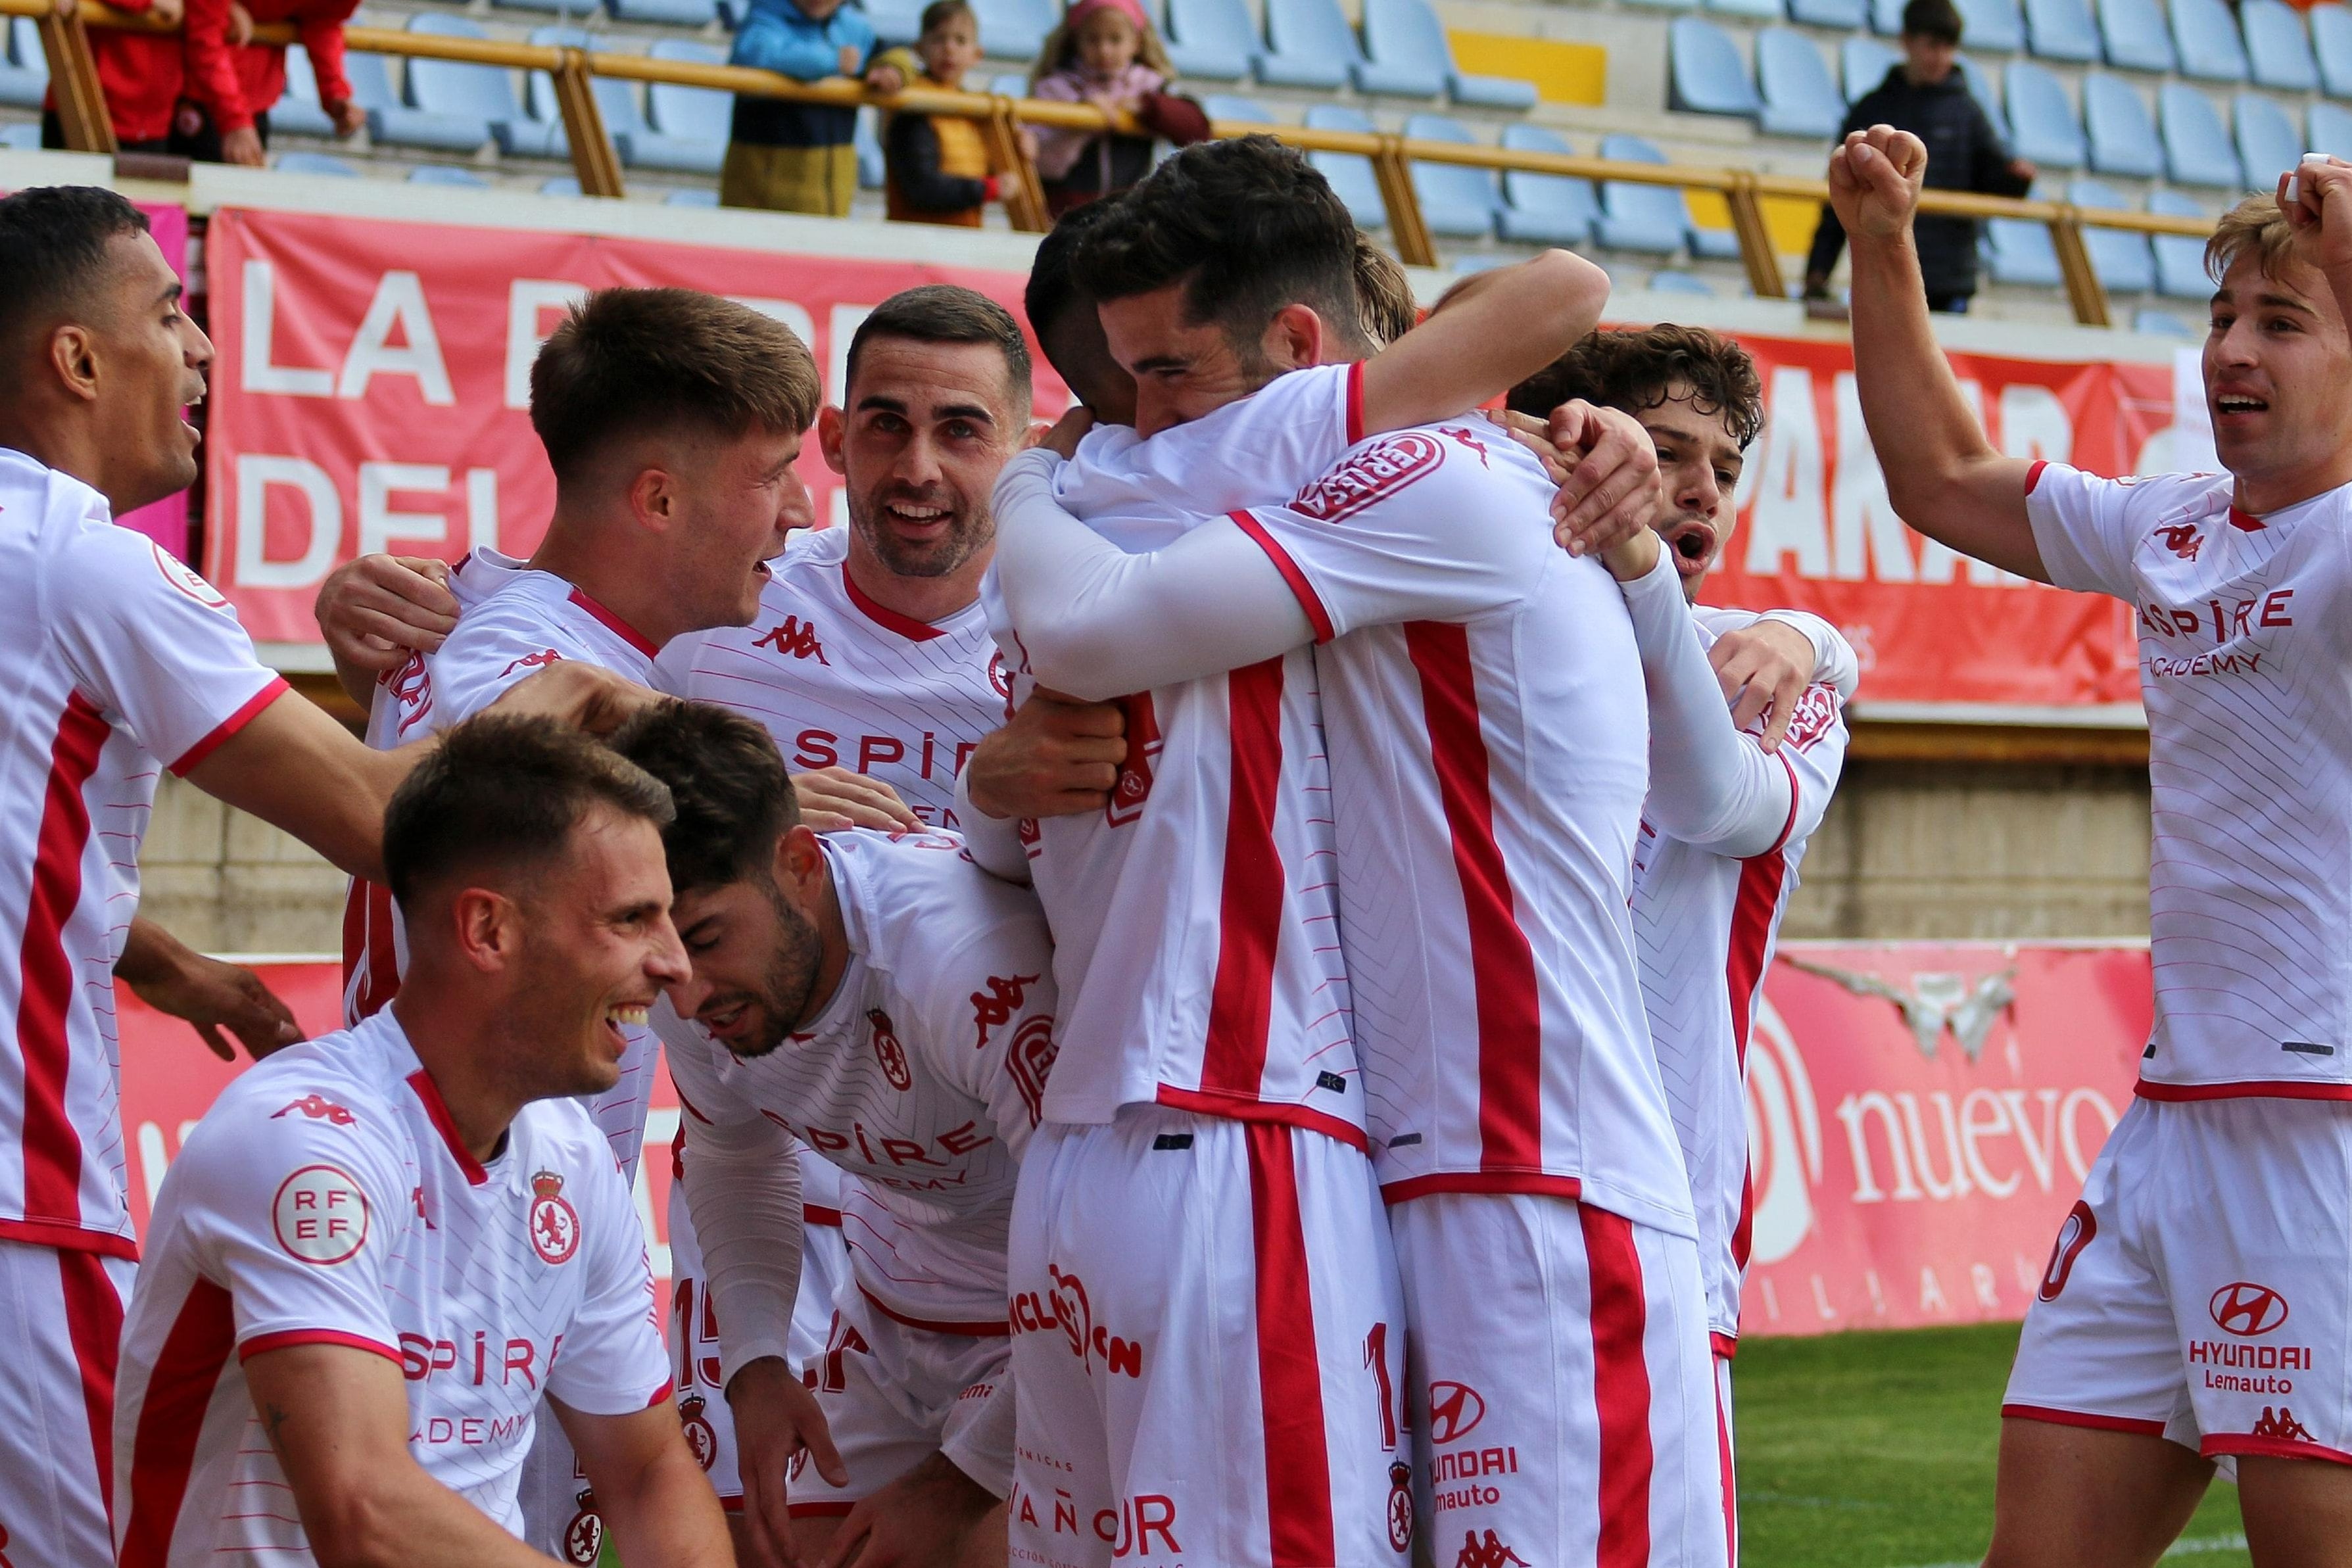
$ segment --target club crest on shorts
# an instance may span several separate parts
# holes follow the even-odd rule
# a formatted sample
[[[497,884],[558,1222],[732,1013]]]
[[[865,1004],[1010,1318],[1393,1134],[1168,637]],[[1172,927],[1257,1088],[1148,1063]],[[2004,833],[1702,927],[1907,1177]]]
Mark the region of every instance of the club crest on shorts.
[[[534,1195],[528,1215],[530,1238],[533,1249],[547,1264],[559,1265],[568,1261],[576,1251],[580,1238],[580,1223],[573,1207],[562,1197],[563,1176],[551,1171],[540,1170],[530,1178]]]
[[[1369,507],[1435,469],[1444,459],[1439,441],[1424,433],[1408,431],[1381,438],[1359,447],[1330,471],[1307,485],[1291,502],[1291,509],[1319,521],[1336,522]]]
[[[893,1022],[886,1011],[877,1009],[868,1010],[866,1017],[872,1031],[871,1040],[874,1051],[887,1080],[893,1088],[903,1092],[910,1090],[912,1085],[911,1071],[904,1050],[896,1035]]]
[[[604,1536],[604,1527],[592,1490],[583,1490],[577,1495],[577,1511],[564,1531],[562,1544],[565,1560],[580,1568],[591,1568],[598,1561]]]
[[[698,1394],[688,1394],[679,1401],[678,1408],[686,1439],[700,1468],[706,1472],[711,1471],[718,1456],[718,1440],[712,1425],[704,1414],[706,1400]]]
[[[1388,1536],[1392,1549],[1402,1554],[1411,1549],[1413,1521],[1411,1467],[1401,1461],[1392,1461],[1389,1469],[1391,1490],[1387,1502]]]

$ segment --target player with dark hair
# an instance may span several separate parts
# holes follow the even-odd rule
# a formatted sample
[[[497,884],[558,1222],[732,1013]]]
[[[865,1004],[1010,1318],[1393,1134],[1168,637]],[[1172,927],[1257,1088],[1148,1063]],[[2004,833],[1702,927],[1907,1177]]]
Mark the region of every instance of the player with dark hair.
[[[385,817],[384,870],[408,923],[411,982],[391,1005],[350,1030],[280,1052],[235,1081],[184,1142],[157,1196],[150,1257],[127,1317],[113,1454],[119,1561],[187,1568],[219,1561],[523,1567],[550,1562],[523,1542],[517,1485],[543,1407],[565,1428],[623,1553],[648,1568],[718,1568],[730,1561],[722,1518],[670,1405],[667,1359],[650,1316],[652,1284],[629,1188],[577,1099],[614,1083],[631,1025],[688,972],[669,908],[659,833],[672,809],[663,786],[596,743],[549,723],[486,717],[457,727],[398,790]],[[604,1524],[583,1509],[562,1557],[593,1563]]]

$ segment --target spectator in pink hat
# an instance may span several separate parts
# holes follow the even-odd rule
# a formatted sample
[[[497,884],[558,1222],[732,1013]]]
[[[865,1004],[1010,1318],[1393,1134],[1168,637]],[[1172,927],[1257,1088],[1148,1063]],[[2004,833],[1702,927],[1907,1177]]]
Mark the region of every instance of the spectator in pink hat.
[[[1133,185],[1150,171],[1154,135],[1181,145],[1208,139],[1208,120],[1197,101],[1166,90],[1173,69],[1139,0],[1076,0],[1046,41],[1030,77],[1031,95],[1041,99],[1087,103],[1131,114],[1153,134],[1140,136],[1054,127],[1038,127],[1036,163],[1053,215]]]

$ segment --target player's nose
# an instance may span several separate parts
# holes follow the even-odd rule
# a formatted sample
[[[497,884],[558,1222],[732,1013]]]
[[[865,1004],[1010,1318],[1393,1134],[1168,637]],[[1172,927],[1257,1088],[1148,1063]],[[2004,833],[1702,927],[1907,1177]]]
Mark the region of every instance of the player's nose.
[[[646,956],[645,973],[666,989],[673,991],[688,984],[692,978],[692,967],[675,926],[665,913],[660,918]],[[677,1003],[682,1012],[691,1012],[680,999]]]

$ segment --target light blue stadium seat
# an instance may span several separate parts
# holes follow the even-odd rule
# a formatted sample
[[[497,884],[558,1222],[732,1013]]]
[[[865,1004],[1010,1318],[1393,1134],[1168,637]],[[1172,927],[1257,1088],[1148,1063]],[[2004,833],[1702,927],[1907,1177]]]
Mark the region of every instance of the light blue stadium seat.
[[[1676,17],[1670,26],[1669,108],[1681,111],[1755,118],[1762,108],[1737,47],[1724,28],[1699,16]]]
[[[1752,21],[1779,22],[1784,18],[1783,0],[1703,0],[1705,9],[1717,14],[1737,16]]]
[[[1307,153],[1308,162],[1324,175],[1360,228],[1386,227],[1386,209],[1370,158],[1361,154],[1314,151]],[[1375,130],[1370,119],[1359,110],[1337,104],[1316,104],[1307,109],[1304,122],[1311,128],[1365,132]]]
[[[1045,37],[1059,21],[1059,7],[1051,0],[972,0],[981,46],[985,55],[992,58],[1034,60],[1042,50]]]
[[[1202,99],[1202,108],[1212,120],[1259,124],[1280,124],[1280,118],[1264,104],[1253,99],[1232,94],[1207,94]]]
[[[538,189],[541,195],[572,198],[580,198],[583,193],[580,183],[576,176],[566,175],[551,177],[541,182]]]
[[[2306,133],[2309,150],[2327,152],[2338,158],[2352,160],[2352,110],[2322,100],[2312,103],[2308,111]]]
[[[1265,0],[1266,48],[1255,61],[1259,80],[1272,86],[1318,91],[1340,88],[1349,82],[1354,62],[1360,57],[1360,50],[1341,19],[1339,47],[1327,49],[1317,41],[1318,26],[1303,16],[1294,16],[1284,0]],[[1237,6],[1244,0],[1231,0]]]
[[[2341,4],[2329,3],[2313,6],[2306,17],[2322,86],[2328,96],[2352,99],[2352,9]]]
[[[446,165],[419,165],[410,170],[406,179],[410,183],[486,189],[489,187],[490,182],[478,173],[467,169]]]
[[[1369,58],[1335,0],[1267,0],[1268,34],[1277,52],[1286,57],[1304,55],[1344,61],[1358,90],[1370,94],[1420,98],[1436,98],[1445,88],[1443,61],[1405,57]]]
[[[1632,4],[1648,8],[1675,10],[1696,9],[1701,0],[1629,0]]]
[[[44,100],[48,82],[47,61],[34,18],[24,16],[9,17],[4,48],[0,48],[0,103],[21,108],[38,108]],[[35,135],[37,146],[37,127]]]
[[[2156,178],[2162,172],[2161,150],[2148,107],[2137,89],[2120,77],[2095,69],[2084,73],[2082,99],[2091,168],[2100,173],[2137,178]]]
[[[401,101],[393,89],[385,56],[353,50],[346,54],[345,71],[353,89],[354,101],[365,110],[371,138],[378,143],[469,153],[478,149],[491,135],[488,120],[478,116],[445,114],[417,109]]]
[[[2233,97],[2232,116],[2240,161],[2246,183],[2256,190],[2274,189],[2276,177],[2295,167],[2306,147],[2306,141],[2288,112],[2274,100],[2258,93],[2242,92]]]
[[[1760,128],[1769,134],[1822,139],[1833,138],[1843,119],[1845,104],[1820,51],[1803,34],[1786,26],[1768,26],[1757,35],[1755,47],[1758,84],[1761,99]]]
[[[1496,230],[1505,239],[1548,246],[1576,246],[1589,243],[1601,209],[1591,182],[1581,178],[1506,170],[1502,178],[1504,204],[1497,214]],[[1506,125],[1501,142],[1507,148],[1566,154],[1572,151],[1564,139],[1548,128],[1522,123]]]
[[[405,97],[410,113],[402,117],[384,110],[383,129],[377,128],[378,114],[371,113],[371,136],[380,142],[471,152],[490,139],[498,126],[523,119],[511,75],[501,68],[459,61],[412,57],[406,65]],[[411,33],[487,40],[487,30],[467,18],[438,12],[413,14],[405,28]]]
[[[1026,76],[1016,73],[1001,73],[991,76],[984,91],[992,95],[1019,99],[1028,97],[1028,85]]]
[[[1490,170],[1415,160],[1410,165],[1411,179],[1426,225],[1434,235],[1457,238],[1485,238],[1492,233],[1498,200],[1494,175]],[[1410,140],[1473,144],[1475,140],[1459,121],[1443,115],[1417,114],[1408,117],[1402,133]]]
[[[856,156],[860,187],[868,190],[883,190],[887,184],[887,163],[879,138],[879,112],[871,106],[863,106],[854,120],[853,143]]]
[[[2159,292],[2168,297],[2200,301],[2210,298],[2215,286],[2204,268],[2204,240],[2184,235],[2155,235],[2150,237]],[[2210,219],[2210,214],[2194,200],[2179,193],[2160,189],[2150,192],[2147,204],[2149,212],[2186,217]]]
[[[2134,312],[2133,329],[2140,334],[2194,340],[2206,335],[2204,329],[2189,323],[2172,312],[2144,308]]]
[[[2120,68],[2163,73],[2173,69],[2175,58],[2169,28],[2157,0],[2097,0],[2097,14],[2105,58],[2109,64]]]
[[[696,186],[673,189],[664,196],[664,204],[670,206],[716,208],[719,204],[717,191],[714,187]]]
[[[2017,156],[2042,166],[2070,170],[2082,167],[2086,156],[2085,140],[2076,112],[2063,85],[2053,72],[2027,59],[2012,60],[2006,68],[2006,96],[2010,111],[2012,152]]]
[[[568,159],[572,154],[552,78],[545,71],[531,71],[527,78],[524,99],[525,117],[499,128],[499,147],[504,153]],[[646,123],[631,84],[622,78],[591,76],[591,90],[607,134],[625,161],[625,137],[646,131]],[[597,40],[581,27],[552,25],[533,29],[528,41],[541,47],[592,48]]]
[[[1848,32],[1860,29],[1867,25],[1868,10],[1866,0],[1789,0],[1788,14],[1791,20],[1811,26]]]
[[[2256,85],[2283,91],[2307,92],[2316,90],[2320,82],[2310,41],[2300,16],[2282,0],[2241,0],[2240,21],[2245,43],[2251,78]]]
[[[2053,241],[2047,227],[2038,221],[1994,217],[1986,221],[1979,253],[1994,282],[2007,285],[2038,287],[2057,287],[2063,279]]]
[[[2169,178],[2175,183],[2239,189],[2244,184],[2244,174],[2234,145],[2211,101],[2199,89],[2179,82],[2168,82],[2159,89],[2159,127]]]
[[[625,164],[672,172],[717,174],[723,158],[731,119],[732,95],[712,89],[693,88],[671,83],[648,83],[646,89],[647,117],[623,140],[616,138],[616,148]],[[724,64],[725,52],[714,47],[685,40],[657,40],[648,51],[654,58],[703,64]]]
[[[1888,71],[1901,63],[1902,56],[1897,49],[1870,37],[1858,36],[1845,38],[1840,49],[1840,71],[1843,95],[1849,106],[1882,84]]]
[[[698,28],[710,25],[719,18],[714,0],[606,0],[612,16],[619,20],[660,26]]]
[[[304,46],[298,44],[288,45],[285,57],[286,86],[279,99],[269,110],[272,136],[288,135],[330,138],[335,134],[335,128],[318,100],[316,78]]]
[[[323,153],[305,151],[290,151],[276,155],[272,165],[283,172],[339,177],[358,177],[358,170],[345,160]]]
[[[1957,58],[1956,66],[1964,81],[1983,110],[1997,133],[2007,141],[2010,131],[1998,80],[1969,57],[1963,55]]]
[[[1363,41],[1370,61],[1390,67],[1423,62],[1434,62],[1451,96],[1457,103],[1507,110],[1524,110],[1533,107],[1538,97],[1533,83],[1522,79],[1463,73],[1454,61],[1445,31],[1427,0],[1363,0]]]
[[[2072,63],[2090,63],[2100,59],[2100,47],[2096,26],[2086,0],[2025,0],[2028,47],[2038,57]]]
[[[1964,21],[1964,43],[1969,48],[1998,53],[2013,53],[2025,47],[2026,38],[2024,23],[2016,0],[1958,0]]]
[[[1678,269],[1662,269],[1653,273],[1648,282],[1650,291],[1696,296],[1712,298],[1717,297],[1716,290],[1696,275]]]
[[[1601,188],[1601,214],[1595,225],[1598,243],[1610,248],[1660,255],[1674,255],[1683,250],[1689,224],[1687,205],[1683,194],[1673,187],[1609,181]],[[1664,155],[1653,144],[1638,137],[1613,134],[1603,139],[1600,150],[1601,157],[1621,162],[1665,162]]]
[[[1893,37],[1900,35],[1902,13],[1905,7],[1905,0],[1870,0],[1870,23],[1873,30],[1883,36]]]
[[[876,33],[878,44],[884,47],[911,45],[919,38],[922,0],[858,0]],[[735,6],[723,1],[718,7],[721,21],[732,31],[740,26]]]
[[[2245,80],[2248,73],[2245,53],[2234,16],[2226,0],[2171,0],[2172,28],[2179,74],[2196,78],[2233,82]]]
[[[583,18],[596,10],[597,0],[491,0],[492,5],[504,8],[520,9],[550,14],[559,14],[568,18]]]
[[[1180,77],[1231,82],[1248,78],[1255,58],[1265,51],[1243,0],[1168,0],[1166,46]]]
[[[2096,276],[2109,294],[2141,294],[2154,289],[2156,279],[2154,262],[2147,236],[2137,233],[2086,225],[2084,230],[2085,247]],[[2127,210],[2128,204],[2115,189],[2094,180],[2077,179],[2068,185],[2068,201],[2083,209]]]
[[[37,121],[21,121],[0,127],[0,148],[11,151],[36,151],[40,149],[41,127]]]

